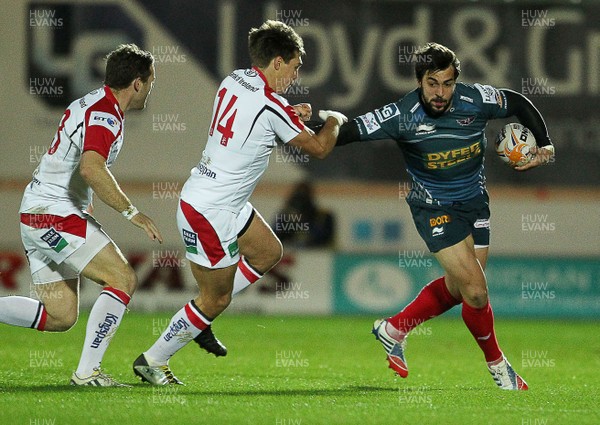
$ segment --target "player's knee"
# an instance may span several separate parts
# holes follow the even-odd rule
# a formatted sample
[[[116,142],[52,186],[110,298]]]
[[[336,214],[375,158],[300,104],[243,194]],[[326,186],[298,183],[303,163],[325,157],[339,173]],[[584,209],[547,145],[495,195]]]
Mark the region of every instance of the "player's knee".
[[[221,294],[212,298],[213,307],[217,310],[218,310],[222,311],[228,307],[230,303],[232,298],[231,293],[227,293],[225,294]]]
[[[132,296],[135,291],[137,287],[138,281],[137,276],[133,269],[130,265],[125,265],[118,270],[115,270],[109,281],[106,282],[107,285],[125,292],[129,295]]]
[[[485,277],[479,270],[479,273],[464,274],[461,279],[456,279],[460,293],[464,301],[471,306],[477,308],[482,308],[487,304],[488,296],[487,284],[486,283]]]
[[[482,289],[478,288],[473,290],[469,291],[465,294],[463,294],[463,298],[466,303],[475,308],[482,308],[486,306],[488,302],[488,294],[485,288]]]
[[[268,255],[267,261],[268,263],[267,267],[269,269],[273,267],[279,263],[283,256],[283,246],[280,240],[276,238],[271,245],[267,255]]]
[[[231,302],[231,293],[224,293],[226,294],[221,294],[209,296],[205,296],[202,301],[204,305],[206,305],[210,311],[206,311],[205,313],[215,316],[219,314],[228,307]]]
[[[128,269],[127,277],[125,279],[127,285],[127,289],[125,289],[125,291],[128,295],[132,296],[136,289],[137,289],[138,281],[137,275],[135,273],[133,269],[129,266]]]

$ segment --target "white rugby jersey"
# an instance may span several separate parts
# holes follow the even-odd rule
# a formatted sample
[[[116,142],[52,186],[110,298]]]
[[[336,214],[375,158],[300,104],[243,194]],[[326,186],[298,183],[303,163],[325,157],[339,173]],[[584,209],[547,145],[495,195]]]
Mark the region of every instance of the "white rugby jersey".
[[[200,162],[191,170],[191,174],[182,189],[181,198],[192,205],[207,208],[216,208],[239,212],[248,200],[268,165],[270,155],[276,144],[276,137],[286,144],[304,130],[304,125],[288,102],[271,88],[260,70],[255,68],[236,70],[223,80],[218,90],[214,103],[207,143]]]
[[[26,188],[20,209],[20,213],[52,214],[61,216],[72,214],[83,216],[81,212],[87,208],[92,199],[92,190],[79,174],[79,167],[81,156],[84,151],[93,150],[105,157],[108,168],[115,160],[122,146],[124,117],[117,100],[106,85],[87,94],[83,97],[72,102],[63,114],[57,131],[48,151],[43,155],[37,168],[33,174],[33,180]]]

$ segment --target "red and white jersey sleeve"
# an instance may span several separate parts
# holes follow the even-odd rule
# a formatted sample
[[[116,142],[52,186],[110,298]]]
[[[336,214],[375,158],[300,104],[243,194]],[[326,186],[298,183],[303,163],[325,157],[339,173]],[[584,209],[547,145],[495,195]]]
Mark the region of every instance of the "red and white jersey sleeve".
[[[71,103],[62,116],[55,136],[47,152],[43,155],[37,168],[34,172],[32,181],[26,188],[20,209],[21,213],[39,213],[63,216],[73,214],[81,215],[91,202],[92,190],[79,174],[79,166],[82,153],[89,150],[97,152],[105,158],[108,168],[114,162],[122,146],[124,117],[118,102],[110,90],[106,86],[89,93]]]
[[[268,165],[269,157],[277,142],[287,143],[304,130],[304,125],[286,99],[279,95],[268,85],[264,76],[257,68],[236,70],[223,80],[219,88],[214,102],[207,143],[200,162],[192,169],[190,177],[182,189],[181,197],[188,203],[197,207],[226,209],[237,213],[247,202]]]

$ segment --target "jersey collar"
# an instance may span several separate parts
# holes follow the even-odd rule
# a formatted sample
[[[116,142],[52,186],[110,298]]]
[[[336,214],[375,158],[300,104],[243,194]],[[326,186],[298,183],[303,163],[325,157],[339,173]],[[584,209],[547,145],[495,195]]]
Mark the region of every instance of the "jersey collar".
[[[266,88],[271,91],[274,91],[269,85],[265,76],[259,68],[255,66],[253,66],[252,68],[256,73],[257,71],[258,76],[262,79],[264,83]]]
[[[105,85],[104,84],[104,89],[106,97],[118,110],[118,111],[122,117],[124,115],[117,100],[109,86]]]

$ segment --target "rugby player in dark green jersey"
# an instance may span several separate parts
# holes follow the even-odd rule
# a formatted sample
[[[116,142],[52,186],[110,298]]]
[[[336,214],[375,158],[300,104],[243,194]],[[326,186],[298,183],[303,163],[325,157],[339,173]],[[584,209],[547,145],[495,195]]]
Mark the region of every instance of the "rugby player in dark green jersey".
[[[459,83],[460,63],[453,51],[439,44],[429,43],[414,54],[415,71],[418,87],[398,101],[357,117],[340,128],[337,145],[383,139],[394,139],[403,153],[413,184],[407,199],[418,232],[445,271],[445,275],[427,284],[412,302],[395,316],[374,322],[373,332],[384,348],[391,368],[402,377],[409,375],[404,353],[408,333],[420,324],[461,303],[463,320],[483,352],[490,372],[500,389],[527,390],[527,384],[513,369],[499,347],[494,330],[494,322],[484,271],[489,247],[489,200],[485,185],[484,154],[487,142],[484,133],[488,120],[515,116],[536,137],[537,147],[532,148],[533,157],[528,164],[514,169],[522,171],[547,163],[553,158],[554,150],[542,116],[529,100],[515,91],[484,85]]]

